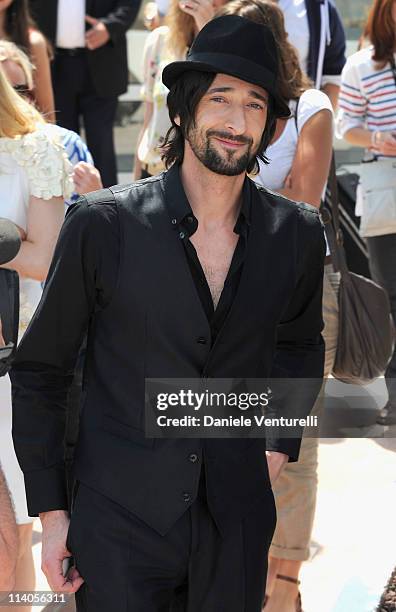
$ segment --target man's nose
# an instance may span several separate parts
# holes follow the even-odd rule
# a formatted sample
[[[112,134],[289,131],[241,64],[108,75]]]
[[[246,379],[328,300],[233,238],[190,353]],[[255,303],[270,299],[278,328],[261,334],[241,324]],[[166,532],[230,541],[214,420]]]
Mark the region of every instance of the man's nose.
[[[243,134],[246,130],[246,111],[244,106],[238,105],[232,105],[227,115],[226,119],[226,123],[225,127],[231,131],[235,135],[239,134]]]

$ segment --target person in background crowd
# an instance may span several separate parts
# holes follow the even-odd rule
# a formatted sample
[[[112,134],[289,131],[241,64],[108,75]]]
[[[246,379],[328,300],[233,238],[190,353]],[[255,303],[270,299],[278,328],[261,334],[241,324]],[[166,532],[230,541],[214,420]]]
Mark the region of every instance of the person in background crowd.
[[[1,592],[11,591],[14,587],[15,581],[15,572],[18,550],[18,534],[11,500],[4,474],[0,464],[0,604],[2,599]]]
[[[42,33],[38,30],[30,14],[28,4],[28,0],[3,0],[0,4],[0,39],[8,40],[13,42],[28,54],[35,68],[31,90],[37,106],[47,121],[55,121],[54,106],[54,99],[51,80],[50,61],[50,57],[48,45],[46,40]]]
[[[285,27],[291,43],[297,49],[302,70],[310,77],[317,89],[322,89],[329,97],[335,110],[336,109],[340,82],[340,75],[345,62],[345,34],[341,19],[334,2],[330,0],[278,0],[278,4],[283,12],[285,19]]]
[[[375,0],[372,5],[364,32],[372,44],[349,57],[342,74],[340,98],[340,110],[337,122],[338,134],[353,145],[366,150],[366,156],[373,158],[373,153],[379,157],[396,157],[396,74],[395,59],[396,3],[392,0]],[[366,241],[368,250],[370,271],[373,279],[387,290],[390,300],[393,319],[396,321],[396,234],[388,234],[383,236],[367,237]],[[389,399],[377,418],[378,423],[384,425],[396,424],[396,347],[385,375]],[[361,193],[358,187],[356,207],[356,214],[360,214]]]
[[[144,80],[142,91],[142,97],[144,101],[144,115],[143,124],[137,141],[134,168],[134,180],[157,174],[164,170],[160,148],[167,132],[171,125],[167,105],[167,98],[168,90],[162,82],[162,72],[164,67],[172,61],[184,58],[196,35],[207,22],[212,19],[217,9],[223,5],[225,0],[171,0],[170,6],[165,25],[154,30],[147,38],[143,54]]]
[[[319,208],[327,180],[332,151],[333,125],[333,115],[331,103],[326,94],[313,88],[311,82],[301,70],[296,50],[290,43],[285,28],[283,14],[278,5],[270,0],[233,0],[222,8],[219,14],[236,14],[265,25],[272,31],[280,50],[280,63],[278,90],[281,96],[289,102],[291,117],[287,119],[278,118],[274,136],[267,150],[268,164],[259,162],[260,172],[252,178],[259,184],[284,195],[293,200],[305,202]],[[309,548],[316,503],[318,447],[318,438],[303,438],[298,462],[287,464],[273,487],[278,515],[277,525],[270,549],[266,612],[294,612],[302,609],[298,588],[301,563],[309,557]],[[325,361],[325,377],[330,374],[334,360],[337,342],[338,322],[337,286],[338,278],[330,264],[325,267],[323,302],[324,329],[323,334],[326,348]],[[319,398],[311,413],[318,415],[324,402]]]
[[[30,4],[32,12],[40,28],[54,46],[55,57],[52,66],[52,73],[58,124],[79,134],[81,117],[83,121],[88,147],[93,156],[94,162],[101,175],[104,187],[118,183],[113,136],[113,126],[116,112],[118,96],[127,90],[128,78],[126,32],[133,22],[139,10],[140,0],[72,0],[31,0]]]
[[[21,247],[16,257],[1,267],[18,271],[20,278],[20,335],[25,330],[41,296],[41,283],[46,277],[59,231],[64,217],[64,198],[69,197],[72,189],[71,168],[63,148],[51,126],[45,123],[39,112],[12,88],[6,77],[0,61],[0,216],[10,220],[18,227],[22,241]],[[16,459],[11,436],[11,392],[8,374],[0,378],[0,459],[13,500],[18,527],[19,545],[15,586],[16,590],[33,590],[35,583],[34,568],[31,548],[32,522],[27,510],[23,476]]]
[[[74,193],[66,204],[68,205],[77,200],[80,194],[88,193],[96,190],[102,188],[102,183],[99,171],[94,167],[92,157],[86,145],[79,135],[72,131],[57,125],[53,125],[52,129],[58,133],[70,162],[73,166]],[[33,74],[34,68],[26,54],[18,47],[14,43],[0,40],[0,59],[5,73],[9,81],[16,91],[22,95],[29,101],[33,102]]]

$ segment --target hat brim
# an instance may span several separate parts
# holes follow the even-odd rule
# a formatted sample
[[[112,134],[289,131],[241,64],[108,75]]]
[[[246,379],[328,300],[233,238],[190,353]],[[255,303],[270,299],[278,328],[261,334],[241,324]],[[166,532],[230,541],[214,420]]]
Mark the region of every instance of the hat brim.
[[[277,93],[271,78],[265,74],[265,70],[263,70],[257,79],[257,65],[255,65],[256,70],[251,70],[250,62],[242,61],[235,61],[235,57],[232,62],[217,61],[216,64],[190,59],[183,61],[176,61],[169,64],[164,68],[162,75],[162,81],[169,90],[184,72],[193,70],[203,72],[227,74],[235,77],[250,83],[255,84],[265,89],[271,95],[273,103],[273,110],[276,116],[280,118],[288,118],[291,114],[289,107],[286,103]]]

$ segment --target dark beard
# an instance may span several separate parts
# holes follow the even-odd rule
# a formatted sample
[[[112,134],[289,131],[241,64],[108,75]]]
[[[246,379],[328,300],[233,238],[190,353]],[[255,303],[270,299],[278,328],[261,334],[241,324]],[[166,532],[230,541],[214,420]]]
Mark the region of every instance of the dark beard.
[[[251,139],[243,137],[235,137],[225,132],[210,130],[205,134],[206,140],[199,143],[199,134],[197,130],[191,130],[188,136],[188,141],[193,152],[199,161],[208,169],[220,175],[235,176],[245,173],[252,159],[256,153],[252,154],[252,147],[253,143]],[[249,145],[246,151],[241,157],[237,157],[237,150],[224,151],[224,157],[218,152],[212,144],[209,137],[214,136],[232,141]]]

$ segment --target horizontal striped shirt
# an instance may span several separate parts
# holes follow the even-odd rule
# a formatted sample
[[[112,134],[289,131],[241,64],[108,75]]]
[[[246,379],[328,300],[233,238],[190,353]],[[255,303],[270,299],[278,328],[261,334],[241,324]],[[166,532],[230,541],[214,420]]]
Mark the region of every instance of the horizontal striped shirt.
[[[375,131],[396,131],[396,82],[389,62],[380,70],[372,59],[373,47],[361,50],[349,57],[342,73],[339,100],[339,113],[337,121],[337,132],[341,137],[352,128],[360,127]]]

